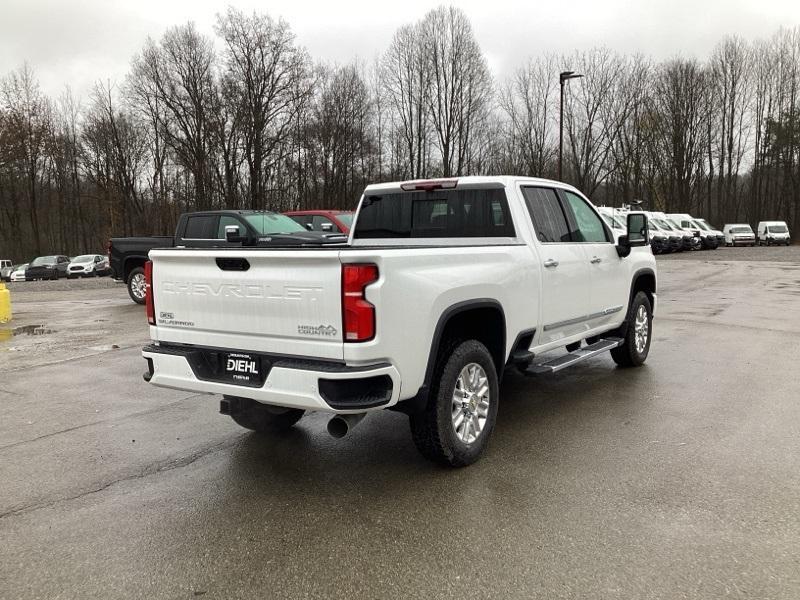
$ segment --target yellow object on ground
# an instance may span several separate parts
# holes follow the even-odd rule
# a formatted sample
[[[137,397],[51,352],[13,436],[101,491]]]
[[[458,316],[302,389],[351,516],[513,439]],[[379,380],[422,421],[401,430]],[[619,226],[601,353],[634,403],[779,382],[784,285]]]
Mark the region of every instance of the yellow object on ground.
[[[4,283],[0,282],[0,323],[5,323],[11,321],[12,317],[12,310],[9,290],[6,288]]]

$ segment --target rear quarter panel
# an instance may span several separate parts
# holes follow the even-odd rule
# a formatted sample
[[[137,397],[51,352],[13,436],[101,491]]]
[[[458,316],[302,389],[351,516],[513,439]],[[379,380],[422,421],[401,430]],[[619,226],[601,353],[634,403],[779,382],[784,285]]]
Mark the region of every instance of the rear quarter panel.
[[[382,248],[378,251],[362,249],[341,252],[341,262],[372,262],[379,266],[380,280],[367,288],[366,297],[376,308],[376,337],[370,342],[344,345],[344,358],[350,364],[386,361],[395,364],[402,376],[401,399],[412,398],[423,384],[435,330],[441,316],[453,305],[479,299],[491,299],[501,303],[506,319],[506,357],[516,336],[521,330],[535,327],[539,311],[538,290],[540,274],[529,247],[520,244],[505,246],[414,248]]]

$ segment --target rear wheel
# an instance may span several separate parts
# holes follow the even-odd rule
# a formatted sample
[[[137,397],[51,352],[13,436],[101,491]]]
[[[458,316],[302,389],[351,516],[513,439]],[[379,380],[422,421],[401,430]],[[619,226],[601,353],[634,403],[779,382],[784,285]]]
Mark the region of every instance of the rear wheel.
[[[304,410],[266,405],[247,398],[224,396],[227,400],[231,401],[232,408],[230,416],[239,426],[261,433],[272,433],[287,430],[297,423],[304,414]]]
[[[475,340],[452,342],[444,347],[435,370],[427,406],[421,411],[410,416],[410,423],[413,440],[420,453],[429,460],[454,467],[466,466],[476,461],[485,449],[494,426],[498,410],[499,384],[494,362],[486,346]]]
[[[129,295],[134,302],[141,305],[145,304],[146,290],[146,282],[143,267],[136,267],[129,273],[127,285]]]
[[[628,312],[628,327],[622,345],[610,351],[611,355],[616,364],[622,367],[631,367],[643,365],[648,355],[652,334],[652,308],[647,293],[640,291],[634,297]]]

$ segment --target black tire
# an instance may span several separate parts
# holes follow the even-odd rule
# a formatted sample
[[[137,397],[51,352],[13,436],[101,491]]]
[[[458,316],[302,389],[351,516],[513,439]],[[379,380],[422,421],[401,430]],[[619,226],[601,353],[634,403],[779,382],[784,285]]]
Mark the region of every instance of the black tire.
[[[302,418],[305,410],[265,405],[250,399],[224,396],[226,399],[230,400],[235,407],[230,416],[239,426],[261,433],[273,433],[288,430]]]
[[[143,306],[146,302],[145,294],[140,294],[141,289],[138,285],[138,277],[144,278],[144,267],[136,267],[128,274],[127,287],[129,295],[134,302]]]
[[[474,340],[448,342],[442,347],[437,362],[426,407],[421,411],[410,416],[410,426],[413,440],[417,448],[424,457],[432,461],[453,467],[464,467],[477,461],[486,448],[497,417],[499,397],[499,383],[493,359],[484,344]],[[458,379],[464,369],[473,363],[483,370],[488,388],[489,404],[483,426],[476,438],[469,443],[460,439],[453,421],[453,397]],[[477,398],[465,404],[465,411],[478,409]]]
[[[616,364],[621,367],[632,367],[641,366],[647,358],[652,337],[652,307],[646,292],[639,291],[634,297],[629,307],[627,320],[628,328],[622,345],[612,350],[611,355]],[[644,311],[646,318],[646,339],[642,350],[637,349],[637,341],[636,322],[640,307],[644,307]]]

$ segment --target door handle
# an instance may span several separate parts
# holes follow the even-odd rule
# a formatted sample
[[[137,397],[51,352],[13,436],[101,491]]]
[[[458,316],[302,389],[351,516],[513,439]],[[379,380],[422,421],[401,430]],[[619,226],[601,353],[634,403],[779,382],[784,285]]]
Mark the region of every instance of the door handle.
[[[559,262],[553,259],[546,259],[543,264],[547,268],[554,268],[558,266]]]
[[[592,264],[597,264],[601,262],[603,260],[599,257],[596,256],[592,258],[590,262]]]

